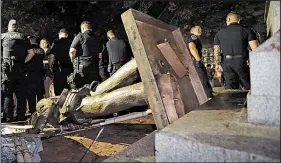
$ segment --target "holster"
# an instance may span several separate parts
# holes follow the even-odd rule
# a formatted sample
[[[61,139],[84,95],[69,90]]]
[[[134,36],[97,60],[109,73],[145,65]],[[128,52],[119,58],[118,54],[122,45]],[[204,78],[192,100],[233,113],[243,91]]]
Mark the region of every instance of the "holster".
[[[78,75],[81,75],[79,76],[84,77],[83,71],[84,67],[78,60],[75,60],[74,65],[74,72],[69,75],[68,74],[67,81],[67,82],[71,89],[76,89],[76,85],[75,81],[76,81]]]
[[[80,74],[81,77],[84,77],[83,70],[84,66],[81,64],[79,64],[78,67],[77,73]]]
[[[74,72],[69,75],[68,74],[67,81],[67,82],[71,89],[76,89],[75,79],[76,79],[78,74],[77,74],[75,69],[74,68]]]

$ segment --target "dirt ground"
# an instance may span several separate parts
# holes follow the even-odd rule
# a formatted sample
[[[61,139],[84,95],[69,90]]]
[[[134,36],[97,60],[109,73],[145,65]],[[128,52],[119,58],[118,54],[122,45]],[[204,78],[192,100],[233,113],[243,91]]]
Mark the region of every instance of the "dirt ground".
[[[152,114],[148,116],[144,117],[122,122],[123,123],[109,125],[105,126],[103,131],[100,136],[90,149],[81,162],[100,162],[112,156],[126,148],[130,145],[144,137],[155,130]],[[43,146],[43,150],[40,154],[41,158],[41,162],[78,162],[83,156],[98,134],[101,128],[96,128],[91,130],[83,131],[79,132],[65,136],[54,137],[42,140]]]

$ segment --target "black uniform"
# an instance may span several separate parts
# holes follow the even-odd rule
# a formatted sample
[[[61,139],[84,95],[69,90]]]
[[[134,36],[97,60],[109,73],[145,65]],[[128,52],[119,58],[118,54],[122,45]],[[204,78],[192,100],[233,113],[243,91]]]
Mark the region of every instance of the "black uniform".
[[[104,81],[109,77],[109,72],[108,74],[107,68],[109,60],[109,58],[107,50],[105,46],[103,46],[103,49],[101,53],[100,52],[99,60],[100,58],[99,63],[99,73],[103,82]]]
[[[242,26],[237,23],[233,23],[225,28],[220,30],[216,35],[214,39],[214,45],[219,45],[221,49],[222,53],[222,62],[223,72],[225,83],[225,89],[239,89],[239,84],[241,80],[242,86],[246,89],[250,89],[250,75],[249,68],[247,64],[248,56],[249,58],[248,42],[256,39],[255,35],[252,30]]]
[[[213,97],[212,92],[212,88],[210,84],[208,76],[207,71],[202,61],[198,62],[197,63],[195,59],[191,54],[191,56],[193,59],[196,71],[199,77],[205,91],[207,97],[209,98]],[[196,35],[190,34],[186,36],[186,44],[188,44],[193,41],[196,46],[196,50],[197,48],[200,57],[202,60],[202,45],[200,40]]]
[[[76,49],[76,56],[73,63],[74,67],[74,71],[68,78],[68,83],[70,84],[71,88],[80,88],[84,86],[86,84],[90,84],[94,81],[101,81],[101,79],[99,73],[99,54],[102,50],[102,46],[99,39],[93,35],[94,34],[90,31],[88,30],[83,33],[79,33],[74,39],[72,42],[71,47]]]
[[[50,77],[49,78],[53,79],[53,72],[50,71],[49,63],[49,59],[48,56],[50,53],[49,54],[50,48],[48,48],[46,52],[44,50],[44,55],[43,64],[44,74],[43,72],[44,76],[43,74],[44,78],[45,81],[46,77]]]
[[[259,33],[253,29],[254,28],[247,26],[243,26],[248,29],[252,35],[252,37],[256,39],[258,42],[259,45],[261,41],[261,39]],[[251,51],[252,51],[252,50],[249,44],[248,45],[248,50]]]
[[[69,49],[71,45],[71,40],[70,40],[66,38],[62,38],[60,39],[55,41],[52,45],[50,49],[49,54],[53,54],[55,56],[54,58],[53,69],[54,77],[53,81],[54,85],[54,89],[55,95],[60,95],[64,88],[69,88],[68,84],[67,83],[67,76],[71,74],[73,71],[73,66],[70,59],[69,54]]]
[[[124,40],[118,39],[114,37],[115,38],[111,38],[106,44],[107,50],[109,55],[109,59],[108,72],[110,73],[110,77],[111,76],[121,67],[130,60],[130,56],[128,52],[128,48],[127,45]]]
[[[33,49],[35,54],[33,58],[26,64],[27,70],[26,89],[27,87],[27,98],[29,109],[29,111],[31,114],[35,112],[36,110],[36,99],[38,101],[42,99],[44,94],[44,84],[43,79],[44,75],[43,62],[45,55],[45,53],[43,49],[39,47],[40,46],[36,44],[32,44]]]
[[[13,93],[15,93],[17,100],[17,120],[25,120],[26,105],[26,101],[25,78],[26,72],[25,65],[24,61],[28,50],[33,48],[30,43],[21,33],[17,32],[6,32],[8,33],[3,33],[1,37],[3,49],[2,75],[2,89],[4,100],[4,116],[8,122],[13,119]]]

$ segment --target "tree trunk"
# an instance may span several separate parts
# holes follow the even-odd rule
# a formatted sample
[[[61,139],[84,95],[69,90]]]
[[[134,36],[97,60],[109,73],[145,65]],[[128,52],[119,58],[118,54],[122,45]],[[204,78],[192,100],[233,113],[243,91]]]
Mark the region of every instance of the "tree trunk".
[[[95,117],[108,115],[114,113],[121,111],[126,110],[135,106],[142,106],[147,105],[147,101],[146,96],[144,92],[144,87],[142,82],[136,84],[121,88],[118,89],[108,93],[104,93],[93,97],[92,96],[86,97],[82,100],[81,107],[82,105],[81,110],[85,115],[85,116],[93,118]]]

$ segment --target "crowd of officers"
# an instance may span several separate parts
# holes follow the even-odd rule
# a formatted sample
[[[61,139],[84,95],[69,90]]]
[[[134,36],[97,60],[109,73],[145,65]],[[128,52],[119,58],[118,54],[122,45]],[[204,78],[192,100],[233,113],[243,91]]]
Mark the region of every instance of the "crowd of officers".
[[[227,27],[224,28],[218,31],[214,39],[214,51],[215,71],[223,73],[224,85],[225,89],[239,89],[250,90],[250,72],[248,63],[249,57],[249,51],[255,50],[258,45],[258,41],[257,36],[253,29],[246,26],[240,25],[240,16],[234,12],[230,12],[226,17],[226,21]],[[185,41],[194,62],[195,68],[202,84],[204,88],[206,95],[209,99],[213,97],[212,89],[208,74],[205,66],[202,61],[202,46],[200,38],[202,31],[200,26],[193,26],[185,37]]]
[[[82,87],[86,84],[90,85],[94,80],[98,83],[105,80],[116,72],[120,67],[131,59],[132,55],[128,45],[124,40],[117,38],[112,30],[107,32],[108,41],[104,46],[98,37],[93,34],[91,24],[87,21],[83,21],[80,26],[81,32],[75,36],[74,40],[70,40],[68,36],[68,31],[64,28],[59,31],[59,38],[50,45],[46,39],[43,39],[38,43],[37,37],[33,36],[26,37],[18,31],[18,26],[16,20],[10,20],[8,26],[8,32],[1,34],[2,50],[2,58],[1,98],[3,114],[2,121],[6,122],[17,121],[22,121],[26,119],[25,112],[28,103],[29,113],[31,114],[36,111],[36,104],[40,99],[55,96],[59,96],[62,92],[64,88],[78,89]],[[15,102],[12,95],[15,94],[17,107],[15,120],[13,115]],[[53,82],[53,92],[50,90]]]
[[[107,79],[106,72],[112,75],[123,65],[131,59],[132,55],[127,43],[123,40],[117,38],[112,30],[107,32],[108,41],[106,45],[102,45],[99,38],[93,34],[90,22],[85,21],[80,24],[81,31],[72,41],[68,37],[68,33],[66,29],[61,29],[59,33],[59,39],[53,42],[49,48],[47,39],[42,39],[39,46],[35,36],[30,36],[27,42],[25,38],[17,29],[17,24],[15,20],[10,20],[8,27],[8,32],[1,35],[3,53],[2,58],[2,103],[4,114],[4,121],[13,121],[13,93],[15,93],[17,101],[17,114],[16,121],[25,120],[26,104],[28,100],[29,111],[32,115],[36,108],[36,102],[44,97],[48,97],[53,95],[60,95],[64,88],[68,88],[77,89],[82,87],[86,84],[91,84],[93,81],[100,82]],[[227,27],[220,30],[216,35],[214,41],[214,51],[216,67],[215,70],[223,72],[226,89],[240,89],[238,88],[250,89],[250,75],[248,63],[249,50],[254,50],[258,45],[257,39],[251,28],[239,25],[240,19],[239,15],[231,11],[226,18]],[[212,89],[206,69],[202,61],[202,45],[200,39],[202,31],[200,26],[193,26],[186,37],[184,38],[191,56],[194,62],[195,68],[208,98],[213,98]],[[49,88],[52,81],[54,86],[54,92],[49,92]]]

